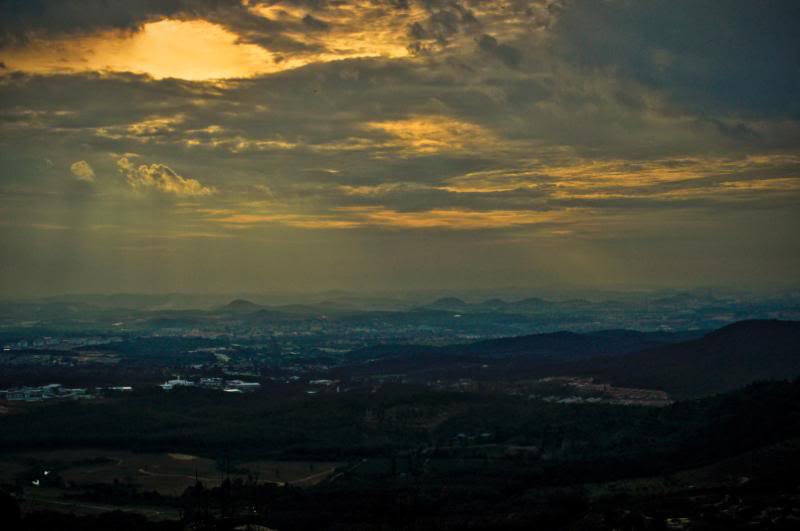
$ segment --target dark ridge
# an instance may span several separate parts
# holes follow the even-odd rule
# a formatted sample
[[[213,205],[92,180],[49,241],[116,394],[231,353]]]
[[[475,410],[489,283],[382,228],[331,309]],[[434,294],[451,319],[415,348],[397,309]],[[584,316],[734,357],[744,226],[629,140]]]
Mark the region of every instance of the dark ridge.
[[[245,312],[254,312],[264,308],[263,306],[259,305],[248,300],[242,299],[236,299],[221,308],[222,311]]]
[[[735,323],[709,333],[698,339],[654,348],[623,356],[597,358],[562,367],[560,372],[585,375],[617,385],[662,389],[679,398],[703,396],[732,390],[760,380],[783,380],[800,376],[800,321],[750,320]]]

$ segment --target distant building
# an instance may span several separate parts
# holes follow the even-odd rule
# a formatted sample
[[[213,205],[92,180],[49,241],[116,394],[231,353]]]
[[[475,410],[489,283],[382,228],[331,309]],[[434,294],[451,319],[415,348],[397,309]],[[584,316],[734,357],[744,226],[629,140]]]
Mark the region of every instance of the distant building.
[[[226,388],[231,389],[237,389],[241,391],[254,391],[260,388],[260,383],[256,382],[247,382],[240,380],[231,380],[226,383]]]
[[[43,398],[54,398],[66,394],[61,384],[54,383],[47,385],[41,387],[42,394]]]
[[[207,378],[202,378],[196,383],[189,380],[182,379],[181,378],[170,380],[160,385],[162,389],[167,391],[177,387],[188,387],[195,386],[208,389],[215,389],[222,390],[226,392],[248,392],[260,389],[260,383],[256,382],[248,382],[240,380],[226,380],[216,377],[209,377]]]
[[[208,378],[201,378],[198,384],[201,387],[216,389],[223,388],[225,383],[222,378],[216,377],[210,377]]]
[[[37,401],[42,400],[43,396],[41,388],[22,387],[8,390],[7,397],[8,401]]]
[[[55,383],[37,387],[29,387],[27,386],[5,390],[0,390],[0,399],[5,399],[11,401],[26,401],[30,402],[55,399],[87,399],[94,398],[94,395],[89,394],[85,388],[65,388],[60,384]]]
[[[319,385],[330,386],[338,382],[338,380],[322,379],[317,379],[315,380],[310,380],[309,383],[311,385]]]
[[[164,390],[171,390],[176,387],[190,387],[195,385],[194,382],[178,378],[179,379],[173,379],[166,382],[159,386]]]

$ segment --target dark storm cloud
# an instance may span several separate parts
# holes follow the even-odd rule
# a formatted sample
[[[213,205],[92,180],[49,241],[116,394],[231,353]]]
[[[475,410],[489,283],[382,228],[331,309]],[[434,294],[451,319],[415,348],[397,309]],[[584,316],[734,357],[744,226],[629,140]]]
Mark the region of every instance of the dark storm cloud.
[[[480,23],[472,10],[465,6],[463,2],[452,0],[419,0],[420,5],[428,12],[428,16],[425,20],[412,23],[407,28],[407,34],[411,41],[408,46],[410,52],[416,54],[423,54],[431,51],[433,46],[443,46],[453,37],[463,32],[470,33],[478,30]],[[402,9],[407,9],[407,5]]]
[[[302,52],[317,51],[324,48],[320,45],[307,42],[302,42],[286,34],[287,31],[302,33],[323,31],[329,29],[328,24],[310,14],[296,20],[277,20],[257,15],[235,2],[232,8],[210,10],[203,15],[206,20],[218,24],[235,33],[242,42],[255,44],[276,52]],[[314,6],[305,6],[312,10]]]
[[[89,34],[108,30],[139,31],[144,24],[166,18],[189,19],[202,19],[219,24],[237,34],[241,41],[261,45],[277,52],[294,52],[316,50],[320,47],[307,43],[302,43],[284,34],[286,30],[301,31],[319,31],[327,28],[327,24],[311,15],[295,22],[275,20],[256,15],[238,0],[87,0],[79,2],[69,2],[57,0],[3,0],[0,4],[0,46],[23,44],[31,38]],[[306,6],[310,9],[315,7],[313,1]]]
[[[518,68],[522,59],[522,54],[520,50],[508,45],[499,43],[497,39],[487,34],[483,34],[477,40],[478,46],[482,51],[494,56],[500,60],[510,68]]]
[[[558,48],[572,61],[585,66],[612,68],[649,86],[662,89],[678,102],[697,112],[735,112],[749,115],[786,116],[800,119],[800,36],[796,26],[800,16],[800,4],[794,0],[656,0],[643,1],[623,0],[598,1],[591,0],[568,0],[561,8],[555,30]]]
[[[33,33],[53,35],[88,33],[110,29],[136,31],[144,23],[166,17],[196,17],[205,15],[216,10],[241,8],[241,0],[82,0],[78,2],[72,2],[56,0],[1,0],[0,5],[0,44],[5,45],[15,42],[25,42]]]
[[[305,25],[309,28],[313,30],[320,31],[325,31],[329,29],[329,24],[321,20],[316,18],[309,14],[307,14],[302,20]]]

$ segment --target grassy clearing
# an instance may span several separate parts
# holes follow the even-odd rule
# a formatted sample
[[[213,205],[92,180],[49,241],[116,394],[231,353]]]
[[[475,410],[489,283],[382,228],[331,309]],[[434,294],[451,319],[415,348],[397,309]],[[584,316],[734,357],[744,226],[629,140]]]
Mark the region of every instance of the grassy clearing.
[[[208,487],[218,486],[226,476],[224,469],[220,469],[217,461],[202,457],[179,453],[142,454],[129,452],[83,449],[18,453],[4,456],[0,462],[0,482],[13,483],[20,473],[36,469],[56,471],[67,484],[81,485],[117,482],[136,485],[143,491],[155,491],[163,495],[179,495],[198,479]],[[233,479],[246,479],[251,478],[260,482],[287,483],[307,486],[315,484],[331,474],[340,463],[304,461],[252,461],[231,465],[229,475]]]

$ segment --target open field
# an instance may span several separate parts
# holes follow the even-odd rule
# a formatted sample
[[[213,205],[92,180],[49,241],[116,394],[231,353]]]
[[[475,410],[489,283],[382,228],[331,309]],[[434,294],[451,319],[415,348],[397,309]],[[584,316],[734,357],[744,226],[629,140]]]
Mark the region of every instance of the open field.
[[[87,449],[31,452],[4,455],[0,460],[0,483],[13,483],[20,473],[26,472],[32,474],[57,473],[67,485],[82,485],[117,482],[134,484],[144,491],[155,491],[163,495],[178,495],[198,480],[208,487],[218,486],[226,476],[224,466],[220,467],[216,461],[207,458],[177,453],[157,453],[151,454]],[[286,483],[309,486],[317,483],[332,473],[341,464],[330,462],[270,461],[252,461],[244,463],[231,464],[229,475],[232,479],[249,477],[260,482]]]
[[[179,512],[177,508],[166,506],[152,506],[141,504],[131,504],[119,505],[108,503],[67,498],[63,496],[65,490],[54,488],[42,488],[40,489],[29,489],[21,500],[21,509],[26,513],[42,510],[69,513],[80,515],[94,515],[101,514],[111,511],[122,511],[138,513],[153,521],[166,520],[174,520],[179,518]]]

